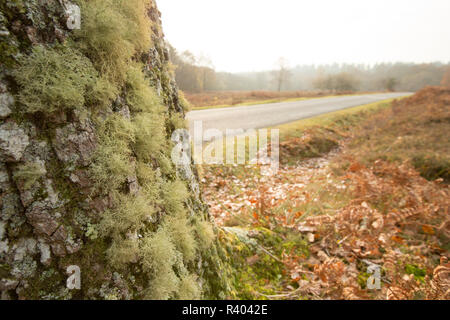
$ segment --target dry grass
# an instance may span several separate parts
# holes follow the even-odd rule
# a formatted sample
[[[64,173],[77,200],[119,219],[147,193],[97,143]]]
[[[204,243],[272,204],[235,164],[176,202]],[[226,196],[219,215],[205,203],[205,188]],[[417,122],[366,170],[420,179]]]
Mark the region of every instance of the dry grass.
[[[393,103],[392,108],[376,114],[365,121],[354,131],[353,138],[350,144],[348,153],[364,164],[369,164],[378,159],[397,162],[409,161],[421,175],[431,181],[440,178],[450,183],[450,140],[448,136],[450,129],[450,90],[438,87],[429,87],[422,90],[413,96]]]

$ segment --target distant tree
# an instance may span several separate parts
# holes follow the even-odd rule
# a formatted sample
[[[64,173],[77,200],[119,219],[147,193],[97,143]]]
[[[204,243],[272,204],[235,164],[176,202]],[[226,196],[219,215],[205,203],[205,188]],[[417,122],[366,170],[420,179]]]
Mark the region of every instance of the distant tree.
[[[446,72],[445,72],[443,77],[441,83],[442,86],[450,88],[450,67],[448,67]]]
[[[216,73],[212,64],[211,60],[203,56],[196,57],[194,54],[189,51],[185,51],[179,54],[173,47],[169,46],[171,60],[175,67],[175,74],[177,83],[182,91],[199,93],[208,90],[213,90],[217,88],[217,84]]]
[[[287,60],[284,58],[280,58],[277,62],[277,70],[274,71],[274,79],[277,86],[278,93],[279,92],[280,92],[287,83],[288,82],[290,77],[291,77],[291,73],[289,69]]]
[[[391,92],[395,91],[395,87],[397,86],[398,82],[396,79],[391,77],[391,78],[384,79],[383,83],[384,87],[387,91]]]
[[[313,87],[320,90],[325,91],[330,91],[334,90],[334,77],[330,75],[328,76],[321,75],[319,76],[313,80]]]
[[[334,76],[334,90],[340,92],[350,91],[354,91],[356,90],[358,85],[358,81],[356,79],[352,74],[346,72],[342,72]]]
[[[352,91],[359,90],[368,91],[393,90],[404,91],[416,91],[426,86],[437,86],[441,84],[450,87],[450,65],[439,63],[416,64],[412,63],[379,63],[374,65],[342,64],[335,63],[326,65],[301,65],[294,68],[289,68],[286,59],[280,59],[273,71],[248,72],[242,73],[216,72],[210,60],[202,56],[197,56],[189,52],[177,53],[175,49],[170,47],[171,60],[175,68],[176,79],[180,89],[189,92],[197,92],[217,90],[229,91],[288,90],[306,90],[317,89],[325,91]]]
[[[358,82],[352,74],[346,72],[342,72],[334,75],[320,76],[314,80],[314,87],[321,90],[342,92],[349,91],[353,91],[357,90]]]

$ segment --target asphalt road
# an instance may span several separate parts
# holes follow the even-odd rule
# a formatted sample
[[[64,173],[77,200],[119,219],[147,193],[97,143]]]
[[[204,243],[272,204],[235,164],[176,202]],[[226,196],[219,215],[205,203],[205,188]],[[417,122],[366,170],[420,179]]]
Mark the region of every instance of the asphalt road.
[[[202,121],[203,131],[214,128],[221,130],[225,135],[226,129],[258,129],[271,127],[327,113],[352,107],[403,96],[409,95],[412,93],[402,92],[390,93],[357,95],[314,99],[299,101],[236,107],[201,110],[188,112],[187,116],[192,134],[194,121]]]

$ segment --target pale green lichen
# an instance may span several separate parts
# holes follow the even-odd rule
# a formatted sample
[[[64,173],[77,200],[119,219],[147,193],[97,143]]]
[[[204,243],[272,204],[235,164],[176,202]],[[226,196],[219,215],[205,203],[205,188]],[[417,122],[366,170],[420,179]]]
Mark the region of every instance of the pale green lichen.
[[[20,110],[26,113],[33,113],[37,112],[50,113],[60,110],[76,109],[83,108],[85,101],[85,96],[89,90],[96,82],[97,74],[89,59],[85,58],[81,53],[74,49],[68,47],[60,46],[53,48],[48,48],[41,46],[35,46],[30,55],[26,56],[20,60],[20,67],[15,70],[14,75],[16,80],[20,86],[20,90],[17,98],[20,106]]]

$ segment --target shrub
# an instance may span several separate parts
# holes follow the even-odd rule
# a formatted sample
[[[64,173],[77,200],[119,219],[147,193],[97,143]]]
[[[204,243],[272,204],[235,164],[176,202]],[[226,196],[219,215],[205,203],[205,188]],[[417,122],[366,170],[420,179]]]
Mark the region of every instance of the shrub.
[[[14,71],[14,76],[20,87],[18,99],[25,113],[31,113],[38,112],[51,113],[60,110],[78,109],[82,108],[85,102],[85,96],[89,88],[95,85],[97,73],[89,60],[78,51],[67,47],[46,48],[42,46],[35,46],[30,55],[25,57],[20,60],[20,66]]]

